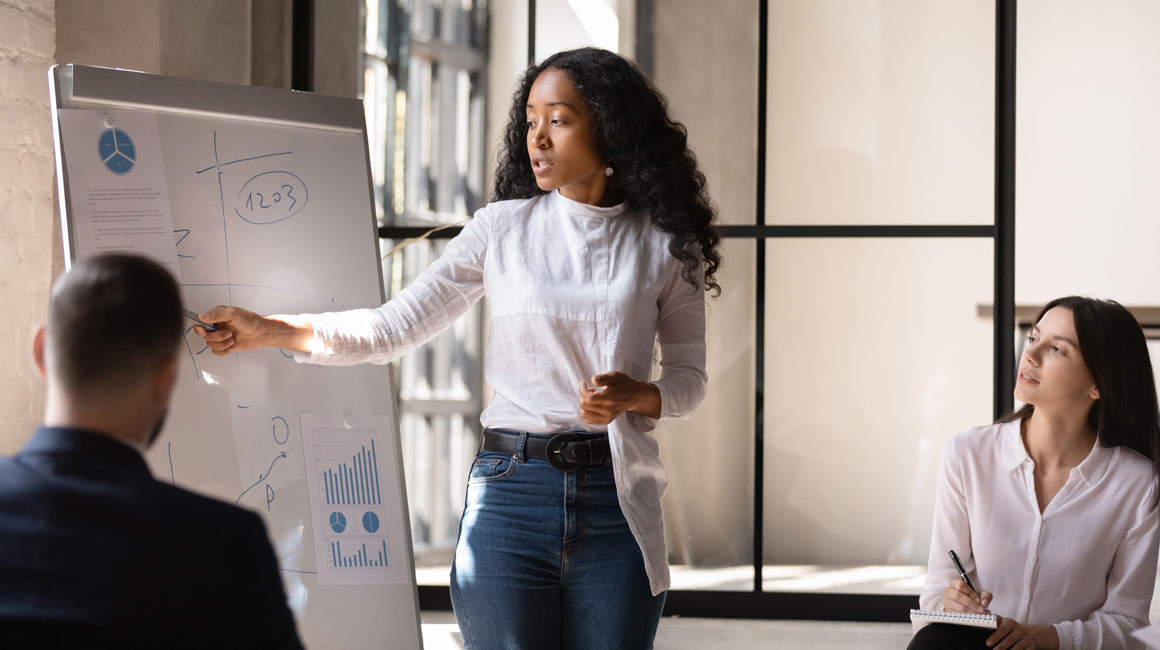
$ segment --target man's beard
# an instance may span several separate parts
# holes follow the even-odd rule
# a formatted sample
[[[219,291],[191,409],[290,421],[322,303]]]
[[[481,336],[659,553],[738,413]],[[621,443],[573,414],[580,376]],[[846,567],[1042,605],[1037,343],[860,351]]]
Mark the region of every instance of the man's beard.
[[[146,448],[151,447],[159,436],[165,423],[168,412],[166,409],[160,416],[146,443]]]

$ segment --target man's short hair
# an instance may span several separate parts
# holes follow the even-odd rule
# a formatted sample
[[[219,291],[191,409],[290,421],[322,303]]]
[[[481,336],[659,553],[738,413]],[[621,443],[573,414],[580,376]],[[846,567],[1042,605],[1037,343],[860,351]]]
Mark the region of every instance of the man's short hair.
[[[139,256],[112,254],[93,257],[78,262],[53,286],[47,327],[49,371],[68,393],[83,395],[101,394],[122,386],[137,385],[175,353],[183,334],[182,304],[177,284],[171,275],[157,263]]]

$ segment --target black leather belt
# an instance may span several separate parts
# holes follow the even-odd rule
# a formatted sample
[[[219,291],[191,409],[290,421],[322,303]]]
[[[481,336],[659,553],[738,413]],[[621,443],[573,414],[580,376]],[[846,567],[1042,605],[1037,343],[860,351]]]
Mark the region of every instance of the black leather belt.
[[[602,465],[612,458],[607,434],[598,434],[568,431],[549,436],[494,429],[484,429],[481,446],[482,450],[507,454],[520,457],[546,460],[553,467],[562,472],[572,472],[584,466]]]

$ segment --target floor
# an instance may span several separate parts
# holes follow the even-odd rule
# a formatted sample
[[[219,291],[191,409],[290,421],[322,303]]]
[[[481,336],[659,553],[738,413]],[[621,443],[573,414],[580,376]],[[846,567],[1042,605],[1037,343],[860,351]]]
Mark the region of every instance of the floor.
[[[765,591],[863,594],[915,595],[920,592],[926,575],[926,566],[906,565],[874,566],[766,565],[763,569],[763,587]],[[753,566],[733,566],[713,568],[694,568],[678,565],[671,565],[671,588],[682,590],[748,591],[753,588]],[[447,586],[450,572],[449,563],[416,567],[417,584]]]
[[[910,625],[906,623],[871,623],[714,619],[668,617],[661,620],[655,643],[656,650],[830,650],[849,649],[870,650],[903,650],[911,639]],[[918,594],[925,576],[925,566],[868,566],[840,567],[779,565],[763,567],[763,585],[766,591],[801,591],[876,594]],[[673,566],[673,588],[688,589],[746,590],[752,588],[752,567],[725,567],[717,569],[693,569]],[[449,612],[422,612],[424,646],[426,650],[462,650],[463,646],[453,614]],[[420,584],[447,584],[448,566],[430,566],[416,569]],[[1158,581],[1150,614],[1151,621],[1160,621],[1160,585]]]
[[[655,643],[656,650],[799,650],[806,648],[813,650],[857,649],[862,650],[903,650],[910,639],[910,625],[903,623],[842,623],[803,621],[760,621],[686,618],[670,617],[661,620]],[[453,615],[449,612],[422,612],[424,650],[462,650],[463,646]]]

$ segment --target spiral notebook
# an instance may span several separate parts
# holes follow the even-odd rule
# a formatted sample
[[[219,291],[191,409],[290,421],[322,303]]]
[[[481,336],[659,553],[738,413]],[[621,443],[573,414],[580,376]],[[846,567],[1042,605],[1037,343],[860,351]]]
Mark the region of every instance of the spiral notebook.
[[[916,633],[925,626],[934,623],[942,623],[992,629],[997,629],[997,616],[992,614],[974,614],[910,609],[910,616],[912,627],[912,633]]]

